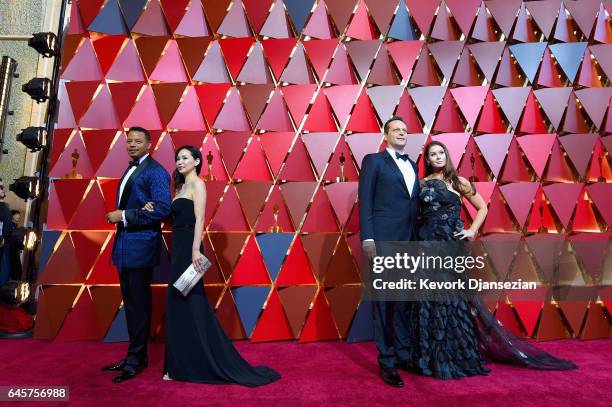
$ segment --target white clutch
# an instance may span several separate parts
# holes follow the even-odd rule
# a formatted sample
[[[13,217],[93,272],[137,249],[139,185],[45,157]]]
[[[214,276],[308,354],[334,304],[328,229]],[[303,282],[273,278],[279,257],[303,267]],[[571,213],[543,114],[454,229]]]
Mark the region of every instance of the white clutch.
[[[203,264],[202,269],[205,270],[201,273],[198,273],[192,264],[186,269],[173,285],[176,289],[180,291],[186,297],[191,290],[200,280],[208,269],[211,267],[212,263],[203,255]]]

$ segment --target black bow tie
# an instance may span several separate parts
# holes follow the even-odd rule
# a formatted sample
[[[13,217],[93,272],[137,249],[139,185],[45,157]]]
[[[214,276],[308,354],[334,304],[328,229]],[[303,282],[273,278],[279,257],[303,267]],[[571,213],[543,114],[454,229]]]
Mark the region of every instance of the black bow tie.
[[[127,168],[136,167],[139,165],[139,160],[137,159],[138,160],[134,160],[129,162],[129,167]]]
[[[397,152],[395,152],[395,155],[396,159],[402,159],[403,161],[407,161],[409,157],[408,154],[401,154]]]

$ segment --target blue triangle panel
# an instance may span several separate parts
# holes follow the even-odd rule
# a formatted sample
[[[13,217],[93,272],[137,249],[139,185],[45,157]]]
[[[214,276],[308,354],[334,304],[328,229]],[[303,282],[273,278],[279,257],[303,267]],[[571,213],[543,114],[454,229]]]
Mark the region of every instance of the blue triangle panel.
[[[131,30],[136,23],[143,9],[147,2],[147,0],[119,0],[119,3],[123,12],[124,18],[125,16],[125,21],[130,30]]]
[[[243,287],[233,288],[232,291],[240,318],[246,333],[249,337],[262,310],[265,301],[270,290],[270,286],[249,286],[247,287]]]
[[[372,301],[362,301],[357,310],[347,337],[347,342],[351,343],[354,342],[369,341],[374,339],[374,331],[372,311]]]
[[[403,0],[400,0],[399,7],[389,31],[388,36],[389,37],[400,40],[416,40],[417,36],[411,23],[409,13]]]
[[[127,30],[125,26],[117,0],[109,0],[96,17],[93,22],[89,25],[88,30],[90,31],[115,35],[128,34]]]
[[[127,323],[124,309],[122,306],[119,310],[104,339],[104,342],[124,342],[129,341],[129,337],[127,327]]]
[[[38,274],[42,274],[51,255],[53,253],[54,247],[62,233],[61,231],[43,231],[41,246],[40,251],[39,263]],[[69,236],[65,237],[69,239]]]
[[[536,42],[534,43],[528,43],[512,45],[509,48],[523,71],[527,76],[530,82],[533,83],[544,52],[547,45],[547,42]]]
[[[575,43],[562,43],[551,45],[549,47],[555,58],[563,70],[570,81],[573,82],[574,80],[588,44],[587,42],[577,42]]]
[[[314,0],[284,0],[287,10],[294,24],[296,32],[299,36],[303,28],[309,15],[314,3]]]
[[[282,262],[293,239],[294,235],[293,233],[270,233],[260,235],[256,238],[264,259],[266,265],[272,280],[275,280],[281,267]]]

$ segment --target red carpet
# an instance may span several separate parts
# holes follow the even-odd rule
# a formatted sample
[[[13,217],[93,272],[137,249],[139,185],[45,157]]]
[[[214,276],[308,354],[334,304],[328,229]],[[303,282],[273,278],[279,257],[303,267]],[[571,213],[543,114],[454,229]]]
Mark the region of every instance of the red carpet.
[[[214,386],[162,381],[163,344],[151,344],[151,366],[135,380],[120,384],[111,383],[112,373],[100,372],[100,366],[121,358],[126,347],[124,343],[107,344],[96,342],[49,342],[27,339],[27,340],[0,340],[0,355],[2,362],[0,386],[68,385],[70,389],[70,405],[83,405],[120,406],[124,405],[153,406],[226,405],[244,407],[248,405],[271,406],[333,405],[394,406],[400,405],[505,406],[575,406],[579,405],[598,406],[609,405],[609,386],[612,381],[610,362],[612,358],[612,340],[581,341],[571,340],[542,343],[537,345],[557,356],[572,360],[579,366],[578,370],[563,372],[542,372],[491,364],[492,371],[489,377],[476,377],[453,381],[443,381],[403,373],[406,387],[398,390],[385,385],[379,378],[375,359],[376,353],[373,343],[348,344],[344,342],[330,342],[306,344],[283,342],[256,344],[238,342],[237,346],[245,358],[254,364],[267,364],[280,372],[283,377],[280,381],[267,386],[251,389],[235,385]]]

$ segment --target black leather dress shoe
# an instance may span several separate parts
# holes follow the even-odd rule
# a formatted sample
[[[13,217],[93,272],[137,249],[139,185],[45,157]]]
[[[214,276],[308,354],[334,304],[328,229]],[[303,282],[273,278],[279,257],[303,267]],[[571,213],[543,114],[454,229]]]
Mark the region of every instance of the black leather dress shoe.
[[[129,370],[124,370],[121,374],[113,378],[113,382],[115,383],[119,383],[132,379],[137,376],[140,372],[141,371]]]
[[[404,383],[401,377],[395,369],[383,369],[382,368],[381,373],[382,378],[385,383],[394,387],[403,387]]]
[[[112,379],[114,383],[120,383],[132,379],[142,372],[147,366],[147,361],[146,363],[137,366],[129,365],[125,365],[121,374]]]
[[[120,371],[125,367],[126,361],[125,359],[122,360],[114,364],[107,365],[101,368],[102,371]]]

